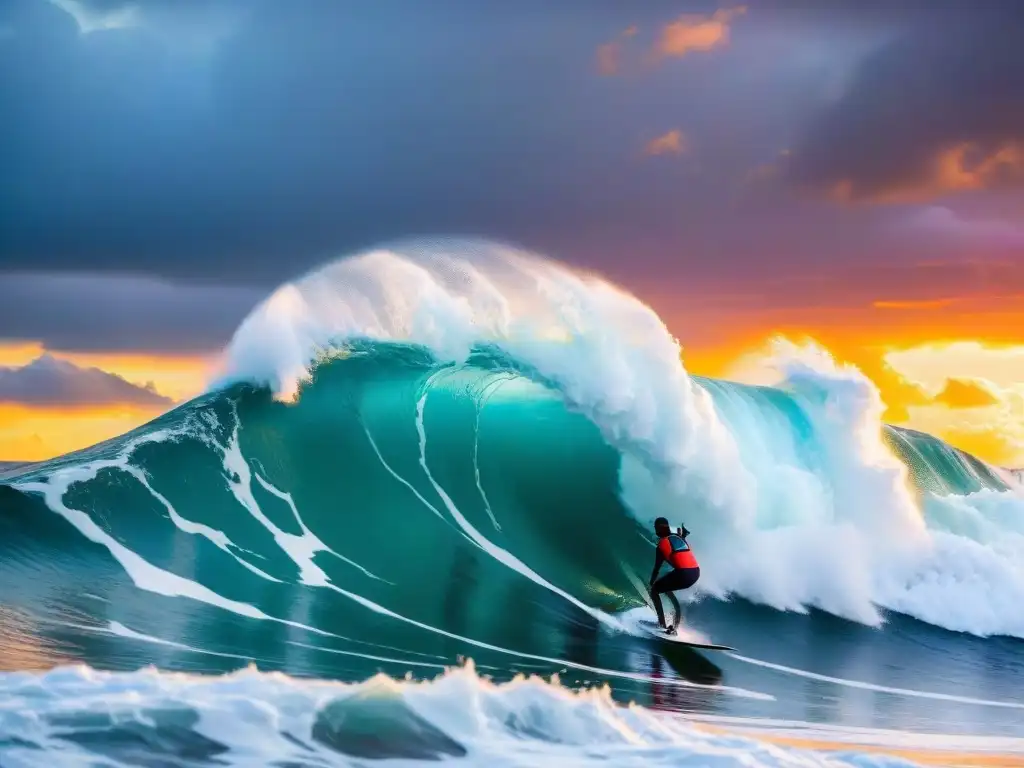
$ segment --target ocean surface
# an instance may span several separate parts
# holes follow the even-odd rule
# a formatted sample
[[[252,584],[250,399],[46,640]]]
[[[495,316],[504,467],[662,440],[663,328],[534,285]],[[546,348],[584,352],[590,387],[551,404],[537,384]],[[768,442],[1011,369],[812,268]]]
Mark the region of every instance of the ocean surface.
[[[922,433],[882,425],[879,393],[859,371],[837,365],[822,350],[779,343],[767,364],[772,384],[755,386],[689,375],[678,345],[652,310],[617,287],[530,254],[481,240],[408,243],[337,261],[279,288],[239,327],[209,392],[117,439],[47,462],[0,468],[0,766],[250,766],[414,765],[435,760],[477,765],[898,765],[1024,755],[1024,493],[1019,478]],[[652,520],[661,515],[686,526],[703,574],[692,594],[682,594],[686,637],[732,645],[736,652],[699,651],[643,636],[636,622],[654,617],[643,591],[653,562]]]

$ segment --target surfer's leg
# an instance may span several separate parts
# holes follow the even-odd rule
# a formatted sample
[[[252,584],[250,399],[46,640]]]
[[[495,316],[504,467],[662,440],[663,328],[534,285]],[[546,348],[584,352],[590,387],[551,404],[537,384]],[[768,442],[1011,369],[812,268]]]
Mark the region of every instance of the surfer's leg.
[[[652,598],[660,626],[664,628],[666,626],[663,607],[660,595],[657,588],[657,582],[650,592]]]
[[[679,602],[673,590],[666,593],[666,594],[673,606],[674,610],[674,618],[672,623],[665,628],[672,630],[678,627],[681,619],[681,610]]]
[[[680,590],[687,589],[693,586],[699,578],[699,568],[691,569],[677,569],[665,575],[655,583],[652,594],[656,595],[656,600],[662,593],[667,594],[674,608],[674,622],[669,626],[673,628],[677,627],[681,621],[681,609],[678,599],[674,593]],[[660,601],[658,599],[657,608],[661,626],[668,628],[665,623]]]
[[[652,599],[653,599],[660,626],[663,628],[668,629],[675,626],[675,624],[670,625],[666,623],[661,595],[667,594],[675,609],[675,613],[676,621],[678,621],[679,611],[679,604],[672,591],[679,589],[677,571],[672,571],[658,579],[654,584],[651,590]]]

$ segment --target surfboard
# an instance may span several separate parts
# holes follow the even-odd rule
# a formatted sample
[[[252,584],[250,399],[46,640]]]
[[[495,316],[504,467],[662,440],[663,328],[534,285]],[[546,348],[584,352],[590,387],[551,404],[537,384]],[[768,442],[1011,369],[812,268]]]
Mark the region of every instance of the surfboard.
[[[661,641],[679,644],[694,648],[709,650],[733,651],[737,650],[732,647],[720,644],[691,640],[679,634],[674,635],[666,634],[665,632],[657,622],[645,620],[638,620],[635,625],[645,634]]]

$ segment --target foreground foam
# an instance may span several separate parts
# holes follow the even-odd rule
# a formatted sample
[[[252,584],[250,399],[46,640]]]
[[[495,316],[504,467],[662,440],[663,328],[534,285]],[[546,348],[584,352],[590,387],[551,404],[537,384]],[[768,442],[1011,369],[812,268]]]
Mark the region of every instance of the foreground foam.
[[[638,707],[615,705],[606,689],[571,691],[552,681],[524,677],[498,686],[480,678],[471,664],[424,683],[402,682],[380,675],[357,685],[301,680],[249,669],[219,678],[163,673],[150,669],[132,673],[104,673],[81,666],[59,668],[43,674],[27,673],[0,674],[0,749],[11,764],[57,768],[104,760],[109,765],[137,764],[138,758],[163,765],[186,759],[242,765],[307,764],[357,765],[366,759],[401,759],[404,765],[432,762],[441,757],[462,757],[470,765],[521,766],[696,766],[717,765],[772,766],[909,765],[905,760],[858,753],[854,748],[832,753],[782,747],[737,733],[712,733],[689,722]],[[371,734],[387,733],[386,739],[367,738]]]

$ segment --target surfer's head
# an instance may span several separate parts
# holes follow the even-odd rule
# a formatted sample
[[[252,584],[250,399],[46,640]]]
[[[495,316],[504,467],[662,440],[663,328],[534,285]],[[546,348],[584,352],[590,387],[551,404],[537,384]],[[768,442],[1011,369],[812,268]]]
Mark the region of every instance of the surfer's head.
[[[664,537],[670,535],[671,529],[667,519],[663,517],[659,517],[654,522],[654,526],[655,532],[658,537]]]

